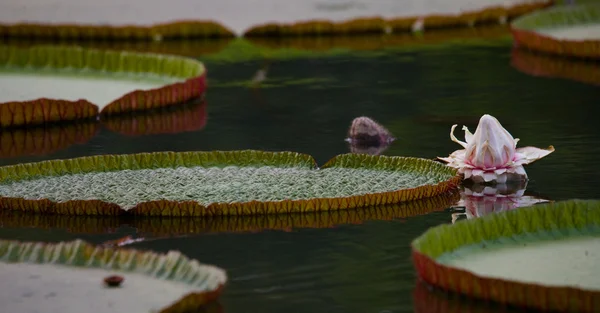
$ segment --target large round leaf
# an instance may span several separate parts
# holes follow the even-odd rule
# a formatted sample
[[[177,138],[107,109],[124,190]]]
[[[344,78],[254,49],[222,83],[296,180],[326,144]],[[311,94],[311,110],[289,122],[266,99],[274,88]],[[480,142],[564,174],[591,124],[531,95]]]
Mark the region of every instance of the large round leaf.
[[[128,136],[137,136],[155,134],[171,134],[201,130],[206,126],[207,120],[206,101],[197,101],[172,108],[165,108],[134,113],[104,116],[101,121],[89,121],[43,125],[35,127],[23,127],[6,129],[0,132],[0,158],[11,158],[47,155],[67,148],[73,145],[86,143],[97,135],[101,127]]]
[[[0,218],[4,227],[13,228],[62,229],[70,232],[91,234],[98,233],[113,233],[118,227],[125,226],[134,227],[140,236],[164,236],[227,232],[256,232],[268,230],[280,230],[285,231],[303,228],[328,228],[346,224],[361,224],[367,221],[376,220],[388,220],[399,219],[441,211],[455,204],[461,198],[456,190],[433,197],[393,204],[354,209],[291,214],[276,214],[245,216],[178,217],[164,217],[160,218],[150,217],[123,218],[112,216],[75,216],[30,214],[14,211],[0,211]]]
[[[106,115],[164,107],[185,102],[202,96],[206,86],[205,79],[206,72],[202,62],[182,57],[152,54],[89,49],[64,46],[35,46],[28,48],[21,48],[13,46],[1,46],[0,51],[0,118],[0,127],[17,126],[80,119],[97,119],[99,112]]]
[[[227,280],[226,273],[218,267],[201,264],[195,260],[191,260],[174,250],[166,254],[92,246],[80,240],[70,242],[48,243],[23,242],[0,240],[0,267],[2,292],[0,296],[3,312],[88,312],[92,313],[111,312],[159,312],[163,313],[193,311],[214,300],[219,296]],[[105,284],[105,279],[111,276],[121,276],[123,280],[118,288],[112,288]]]
[[[260,5],[251,1],[228,0],[178,1],[167,4],[160,1],[131,1],[105,0],[101,2],[86,0],[55,0],[50,9],[44,2],[28,1],[24,3],[11,0],[0,3],[0,37],[88,38],[151,39],[205,37],[228,37],[236,35],[266,36],[347,34],[368,33],[384,33],[393,30],[399,32],[408,31],[423,24],[426,29],[468,27],[492,23],[502,23],[511,18],[551,4],[552,0],[495,0],[454,2],[434,0],[372,1],[364,0],[336,1],[308,0],[304,1],[280,0],[261,0]]]
[[[535,12],[515,20],[511,26],[514,39],[517,45],[533,50],[566,56],[589,58],[600,58],[600,4],[596,3],[586,4],[557,6]]]
[[[537,205],[485,216],[480,218],[432,228],[412,242],[413,258],[418,274],[425,282],[442,288],[475,297],[518,306],[561,312],[595,312],[600,305],[600,277],[597,272],[600,259],[600,200],[571,200],[567,201]]]
[[[447,2],[425,3],[420,0],[414,3],[400,6],[393,2],[388,2],[392,7],[386,8],[387,4],[381,3],[377,5],[365,5],[367,9],[377,8],[382,12],[364,13],[364,9],[358,11],[352,16],[345,14],[338,14],[342,11],[349,12],[360,5],[344,4],[350,8],[340,9],[334,9],[345,5],[329,4],[315,4],[324,8],[321,12],[316,12],[310,16],[285,19],[281,16],[253,25],[244,31],[244,37],[286,37],[320,35],[328,35],[381,34],[393,32],[400,33],[425,30],[464,28],[483,25],[504,24],[508,20],[515,17],[550,5],[552,1],[540,0],[527,1],[519,0],[490,0],[483,2],[471,2],[460,5]],[[332,16],[331,12],[339,13]],[[324,9],[328,6],[332,9]]]
[[[198,58],[207,55],[219,53],[233,38],[223,38],[211,40],[177,40],[155,41],[135,40],[131,41],[127,40],[95,40],[61,39],[48,40],[37,38],[5,38],[4,43],[11,46],[23,48],[39,45],[45,43],[55,45],[70,45],[75,44],[80,47],[90,49],[128,51],[135,52],[164,54],[184,56],[194,58]]]
[[[397,203],[431,197],[456,189],[460,179],[455,170],[430,160],[415,158],[348,154],[335,157],[319,169],[311,156],[290,152],[267,152],[248,150],[221,152],[166,152],[125,155],[106,155],[5,166],[0,168],[0,209],[28,211],[42,213],[109,215],[121,214],[182,216],[245,215],[336,210]]]

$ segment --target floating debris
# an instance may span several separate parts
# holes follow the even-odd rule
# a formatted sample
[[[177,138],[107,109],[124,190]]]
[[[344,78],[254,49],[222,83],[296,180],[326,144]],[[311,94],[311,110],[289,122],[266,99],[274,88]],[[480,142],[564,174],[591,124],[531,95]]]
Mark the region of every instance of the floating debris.
[[[124,280],[125,279],[121,276],[115,275],[111,275],[113,276],[109,276],[104,279],[104,282],[106,286],[112,288],[119,287],[122,283]]]
[[[143,241],[146,239],[144,238],[132,238],[134,237],[128,235],[121,238],[119,238],[115,240],[110,240],[103,243],[102,244],[103,246],[110,247],[118,247],[127,245]]]
[[[369,117],[362,116],[354,119],[349,130],[347,141],[353,144],[372,146],[378,146],[384,144],[388,144],[394,141],[395,139],[386,128],[382,126]]]
[[[369,117],[362,116],[354,119],[350,127],[346,141],[350,143],[350,149],[352,153],[360,153],[374,155],[378,155],[385,151],[388,147],[395,139],[386,128],[382,126]]]

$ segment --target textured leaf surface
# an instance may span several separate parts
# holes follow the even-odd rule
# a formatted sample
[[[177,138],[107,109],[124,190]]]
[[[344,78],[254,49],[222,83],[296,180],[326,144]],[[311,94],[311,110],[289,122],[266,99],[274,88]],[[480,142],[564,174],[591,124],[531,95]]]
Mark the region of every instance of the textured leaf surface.
[[[594,308],[600,307],[600,291],[569,287],[549,286],[488,277],[474,274],[468,271],[445,265],[438,260],[446,253],[455,251],[463,247],[490,241],[506,240],[513,241],[519,236],[539,241],[542,237],[559,239],[571,235],[597,234],[600,226],[600,200],[573,200],[548,204],[542,204],[531,207],[494,214],[471,220],[459,222],[453,225],[444,225],[433,228],[412,242],[413,258],[420,277],[430,284],[478,298],[489,299],[504,303],[546,310],[554,310],[564,312],[595,312]]]
[[[561,55],[588,58],[600,58],[600,3],[575,5],[557,6],[535,12],[517,19],[510,25],[514,39],[518,45],[532,50]]]
[[[100,105],[106,105],[102,111],[105,115],[163,107],[182,103],[202,96],[206,87],[205,78],[205,68],[201,62],[191,59],[182,57],[152,54],[90,49],[66,46],[37,46],[22,48],[8,45],[0,47],[0,70],[16,73],[24,72],[41,74],[62,73],[80,74],[82,77],[100,73],[105,76],[110,73],[116,77],[126,77],[139,75],[169,78],[169,83],[157,84],[158,88],[143,90],[134,90]],[[43,97],[29,101],[15,101],[0,103],[0,127],[20,126],[27,124],[35,124],[68,120],[96,118],[99,112],[98,105],[84,99],[73,101],[62,99],[49,99]]]
[[[455,188],[460,179],[453,170],[437,162],[416,158],[375,156],[348,154],[337,156],[319,169],[311,156],[290,152],[267,152],[248,150],[244,151],[189,152],[177,153],[169,152],[98,156],[15,165],[0,168],[0,208],[4,209],[66,214],[120,214],[124,210],[137,215],[230,215],[304,212],[344,209],[396,203],[436,196]]]
[[[3,308],[9,312],[30,312],[34,311],[63,312],[77,312],[88,311],[96,313],[103,312],[181,312],[180,309],[191,311],[202,306],[218,297],[227,279],[225,272],[217,267],[201,264],[174,251],[162,255],[154,253],[92,246],[80,240],[49,244],[45,243],[23,242],[0,240],[0,270],[3,278],[0,283],[4,291],[0,296]],[[104,278],[113,275],[121,275],[124,279],[120,288],[104,288],[103,283]]]

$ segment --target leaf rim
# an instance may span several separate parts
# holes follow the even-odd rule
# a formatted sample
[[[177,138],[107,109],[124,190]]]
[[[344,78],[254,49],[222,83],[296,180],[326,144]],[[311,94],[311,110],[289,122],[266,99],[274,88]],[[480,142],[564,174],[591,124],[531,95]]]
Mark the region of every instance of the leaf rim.
[[[575,199],[563,201],[539,204],[514,210],[487,215],[476,219],[459,221],[455,224],[432,227],[411,242],[413,264],[420,279],[430,285],[471,297],[487,300],[492,300],[499,303],[542,310],[566,312],[568,311],[591,312],[600,305],[600,291],[566,286],[550,286],[534,283],[528,283],[476,274],[470,271],[446,265],[436,261],[438,256],[462,246],[485,240],[490,240],[504,236],[513,235],[534,231],[563,229],[568,227],[583,230],[587,227],[600,225],[600,200],[586,200]]]
[[[0,210],[10,210],[48,214],[79,215],[122,215],[145,216],[213,216],[236,215],[284,214],[359,208],[369,206],[390,204],[432,197],[457,189],[461,179],[456,170],[435,161],[419,158],[391,156],[376,156],[356,154],[344,154],[333,157],[320,168],[337,167],[367,167],[373,169],[399,169],[403,166],[415,171],[436,170],[435,175],[444,176],[436,185],[424,185],[413,188],[355,196],[330,198],[313,198],[305,200],[259,201],[223,203],[213,203],[205,206],[193,201],[183,201],[153,200],[139,203],[134,207],[126,211],[117,204],[96,200],[71,200],[63,202],[54,202],[47,199],[29,200],[21,198],[0,196]],[[43,176],[125,169],[156,168],[158,164],[165,164],[160,167],[186,166],[206,166],[222,164],[248,165],[247,162],[255,166],[268,165],[301,167],[314,170],[318,168],[313,156],[289,151],[232,150],[228,151],[161,152],[113,155],[101,155],[59,160],[51,160],[0,167],[0,183]]]

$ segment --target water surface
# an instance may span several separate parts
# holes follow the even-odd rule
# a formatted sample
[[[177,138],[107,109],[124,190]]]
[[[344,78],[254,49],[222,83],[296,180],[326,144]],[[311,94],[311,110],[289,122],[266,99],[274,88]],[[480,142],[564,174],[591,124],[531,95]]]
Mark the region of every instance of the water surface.
[[[127,135],[100,127],[97,134],[88,140],[46,155],[0,158],[1,165],[43,160],[101,154],[170,151],[254,149],[274,151],[289,150],[313,155],[319,164],[350,150],[344,141],[348,125],[355,116],[366,115],[376,119],[399,138],[384,154],[430,158],[447,155],[461,146],[450,141],[449,132],[452,124],[467,125],[473,132],[480,116],[485,113],[495,115],[515,137],[521,138],[519,146],[555,147],[557,152],[525,168],[531,178],[526,191],[554,200],[574,198],[598,198],[600,139],[599,107],[600,89],[596,86],[569,80],[530,76],[511,67],[511,42],[500,44],[450,47],[407,51],[382,51],[366,55],[358,53],[340,54],[333,56],[270,61],[264,88],[249,88],[247,83],[264,64],[264,60],[237,62],[222,62],[206,58],[209,78],[205,127],[195,131],[138,136]],[[217,232],[136,243],[132,247],[163,252],[175,249],[201,261],[218,265],[228,271],[230,282],[221,302],[226,312],[421,312],[436,312],[429,305],[449,302],[455,307],[480,306],[471,300],[426,293],[415,285],[415,275],[410,256],[410,242],[430,227],[451,221],[451,211],[438,210],[428,214],[388,220],[374,220],[325,228],[293,228],[286,232],[271,230],[260,232]],[[108,234],[73,234],[63,229],[34,229],[22,227],[7,227],[0,229],[0,238],[55,241],[81,238],[97,243],[135,233],[135,228],[123,226]],[[483,306],[482,312],[497,312],[506,310],[495,306]]]

